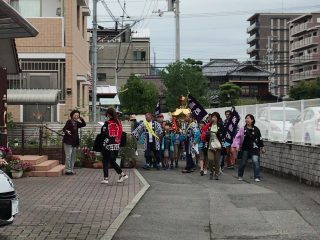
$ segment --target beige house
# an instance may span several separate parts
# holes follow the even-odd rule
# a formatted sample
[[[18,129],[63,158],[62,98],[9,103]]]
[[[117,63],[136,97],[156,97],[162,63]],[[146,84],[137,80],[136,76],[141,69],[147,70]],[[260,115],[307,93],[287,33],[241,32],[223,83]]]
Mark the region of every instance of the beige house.
[[[34,26],[38,29],[39,34],[36,38],[30,39],[17,39],[16,44],[22,73],[17,75],[11,75],[9,78],[8,101],[8,111],[13,113],[14,121],[21,122],[37,122],[41,121],[48,122],[65,121],[71,109],[78,107],[81,111],[89,112],[89,79],[91,70],[89,62],[89,47],[87,33],[87,18],[90,14],[89,5],[88,0],[9,0],[11,5]]]

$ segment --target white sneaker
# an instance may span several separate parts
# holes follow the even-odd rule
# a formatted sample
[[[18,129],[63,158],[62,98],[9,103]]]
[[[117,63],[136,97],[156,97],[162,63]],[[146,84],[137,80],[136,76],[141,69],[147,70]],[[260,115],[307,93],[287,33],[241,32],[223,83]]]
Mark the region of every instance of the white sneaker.
[[[204,175],[208,174],[207,173],[207,170],[204,170]]]
[[[122,177],[121,175],[117,181],[119,183],[121,183],[128,179],[128,176],[126,175],[122,175]]]
[[[242,177],[238,177],[238,181],[243,181],[243,178]]]
[[[255,178],[255,182],[260,182],[261,180],[259,178]]]
[[[108,184],[109,183],[107,179],[103,179],[101,182],[101,184]]]

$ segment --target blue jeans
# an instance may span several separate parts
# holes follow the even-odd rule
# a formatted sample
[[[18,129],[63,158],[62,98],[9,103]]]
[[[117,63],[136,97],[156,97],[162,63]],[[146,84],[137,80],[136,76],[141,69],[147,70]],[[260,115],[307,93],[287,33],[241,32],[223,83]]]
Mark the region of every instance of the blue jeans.
[[[257,155],[249,155],[249,151],[243,151],[242,154],[242,156],[238,170],[238,177],[243,177],[245,168],[247,163],[247,159],[248,161],[249,157],[251,157],[253,165],[254,174],[254,178],[260,178],[260,167],[259,156]]]

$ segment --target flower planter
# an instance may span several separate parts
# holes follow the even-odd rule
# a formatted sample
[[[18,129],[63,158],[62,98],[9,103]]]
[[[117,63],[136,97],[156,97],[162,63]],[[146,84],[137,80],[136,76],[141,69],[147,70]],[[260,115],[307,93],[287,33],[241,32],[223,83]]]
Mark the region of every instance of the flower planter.
[[[96,162],[90,161],[82,161],[82,166],[86,168],[93,168],[93,167],[95,163]]]
[[[22,170],[20,171],[11,171],[12,177],[12,178],[17,179],[22,177],[23,175],[23,171]]]
[[[23,176],[21,177],[29,177],[33,174],[32,173],[31,171],[25,171],[24,173],[23,171]]]
[[[97,162],[93,163],[93,168],[98,169],[102,169],[103,167],[103,166],[102,162]]]

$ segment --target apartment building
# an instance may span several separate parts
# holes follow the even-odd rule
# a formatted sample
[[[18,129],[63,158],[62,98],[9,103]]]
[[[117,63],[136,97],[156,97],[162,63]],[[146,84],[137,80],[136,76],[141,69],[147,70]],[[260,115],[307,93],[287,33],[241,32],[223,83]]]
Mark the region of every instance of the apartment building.
[[[87,18],[90,14],[89,5],[88,0],[10,0],[9,3],[39,31],[38,36],[32,39],[17,39],[16,44],[22,73],[10,76],[9,80],[8,101],[8,111],[13,113],[14,121],[20,122],[48,122],[65,121],[68,117],[70,109],[78,108],[82,111],[89,112],[89,88],[90,82],[88,81],[91,71],[89,61],[89,47],[87,33]]]
[[[294,19],[289,22],[290,34],[290,85],[293,86],[302,80],[311,80],[320,77],[320,13],[311,13],[300,16]]]
[[[280,97],[288,95],[289,85],[289,24],[288,26],[289,21],[301,15],[302,14],[288,13],[283,14],[281,13],[256,13],[248,19],[250,25],[247,29],[247,33],[251,35],[246,39],[249,46],[246,53],[250,55],[250,61],[252,61],[271,72],[269,90],[274,95]]]
[[[97,70],[97,85],[104,86],[108,85],[112,86],[116,86],[118,90],[125,84],[131,75],[138,75],[142,77],[150,74],[150,38],[148,32],[132,32],[128,25],[123,28],[113,29],[102,28],[98,29],[98,57],[97,61],[98,65]]]

